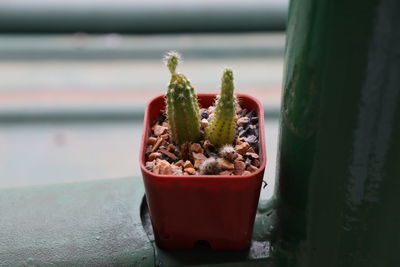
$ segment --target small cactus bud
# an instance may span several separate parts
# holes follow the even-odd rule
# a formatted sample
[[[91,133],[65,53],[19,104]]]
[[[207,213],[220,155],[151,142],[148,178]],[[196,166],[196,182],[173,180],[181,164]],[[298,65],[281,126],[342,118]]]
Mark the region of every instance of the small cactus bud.
[[[226,145],[225,145],[220,149],[219,153],[221,157],[228,160],[229,161],[233,162],[237,156],[236,152],[233,146],[229,144]]]
[[[233,78],[233,74],[231,69],[225,69],[223,75],[222,80],[221,93],[216,99],[215,110],[214,117],[209,125],[206,129],[205,134],[205,138],[210,141],[214,145],[219,147],[225,144],[231,144],[234,142],[235,134],[235,126],[236,128],[235,119],[236,114],[235,111],[236,100],[233,93],[234,89]]]
[[[177,65],[178,65],[181,60],[181,58],[180,54],[175,51],[171,51],[167,53],[164,59],[164,63],[166,64],[169,69],[171,73],[175,73]]]
[[[171,78],[166,96],[166,113],[169,124],[169,128],[172,139],[176,144],[180,145],[186,142],[195,142],[199,140],[201,134],[200,129],[200,120],[199,107],[196,94],[188,79],[182,74],[176,72],[176,67],[180,60],[179,54],[175,52],[169,52],[165,58],[165,62],[171,73]]]
[[[214,175],[219,173],[221,169],[221,168],[220,164],[218,160],[212,157],[210,157],[202,162],[199,169],[200,170],[200,174],[205,175]]]

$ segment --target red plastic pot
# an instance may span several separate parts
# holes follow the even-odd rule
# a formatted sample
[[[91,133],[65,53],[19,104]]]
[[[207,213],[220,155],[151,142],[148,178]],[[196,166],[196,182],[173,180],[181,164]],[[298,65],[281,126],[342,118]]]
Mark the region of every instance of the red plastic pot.
[[[259,147],[261,163],[260,169],[248,176],[227,176],[213,175],[183,176],[157,175],[145,169],[145,150],[151,127],[154,123],[160,111],[165,109],[164,96],[161,95],[151,100],[146,107],[142,139],[139,159],[145,187],[147,202],[149,206],[150,215],[157,245],[163,248],[172,249],[179,249],[192,248],[197,244],[208,243],[212,249],[239,250],[247,248],[250,243],[260,190],[266,163],[266,156],[264,134],[264,120],[263,107],[258,100],[248,95],[238,94],[239,102],[242,107],[251,110],[256,110],[259,118]],[[215,94],[198,94],[200,106],[206,108],[214,103]]]

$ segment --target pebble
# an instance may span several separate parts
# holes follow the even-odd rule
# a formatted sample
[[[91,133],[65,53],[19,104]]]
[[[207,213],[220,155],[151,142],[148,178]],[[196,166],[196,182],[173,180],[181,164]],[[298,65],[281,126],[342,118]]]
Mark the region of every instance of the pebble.
[[[197,169],[199,168],[201,164],[204,160],[202,160],[196,159],[194,163],[194,168]]]
[[[171,152],[175,151],[176,147],[172,144],[168,144],[167,149],[167,150]]]
[[[245,115],[245,117],[250,118],[254,117],[253,116],[254,110],[253,110],[249,112]]]
[[[165,160],[169,162],[172,162],[172,160],[167,156],[161,153],[160,159],[163,160]]]
[[[254,150],[251,146],[247,151],[247,152],[254,153],[256,152]]]
[[[259,158],[258,154],[257,154],[253,152],[246,152],[246,154],[244,155],[249,156],[254,159],[258,159]],[[251,147],[249,150],[252,149]]]
[[[159,136],[164,140],[168,141],[170,136],[167,132],[166,134],[163,134]]]
[[[206,109],[201,109],[201,118],[203,119],[207,119],[209,116],[208,110]]]
[[[151,161],[152,161],[159,158],[161,155],[162,154],[158,152],[154,152],[152,153],[148,156],[148,160]]]
[[[216,152],[216,150],[214,146],[215,145],[213,145],[207,140],[205,140],[203,144],[204,149],[205,149],[208,154],[212,152]]]
[[[202,161],[208,158],[202,153],[200,153],[192,152],[193,159],[196,160],[202,160]]]
[[[256,143],[258,141],[256,136],[254,135],[251,135],[247,136],[244,140],[245,142],[252,143]]]
[[[153,173],[156,174],[160,174],[160,165],[156,164],[155,164],[153,168]]]
[[[259,168],[260,166],[260,161],[257,159],[255,159],[251,161],[251,164],[254,166]]]
[[[259,153],[259,148],[257,144],[253,144],[255,145],[252,145],[253,149],[254,149],[255,153]]]
[[[162,126],[158,125],[155,125],[154,128],[153,133],[154,131],[154,135],[159,136],[165,134],[167,130],[167,127]]]
[[[184,169],[190,168],[193,168],[194,167],[190,161],[188,159],[184,164],[184,166],[183,164]]]
[[[248,136],[252,136],[250,135],[258,136],[258,131],[257,129],[252,127],[252,125],[250,125],[246,130],[247,137]]]
[[[238,154],[237,159],[236,157],[235,161],[244,161],[244,159],[242,155],[240,154]]]
[[[170,175],[172,174],[172,170],[171,166],[169,162],[165,160],[159,160],[157,165],[161,166],[160,167],[159,174],[166,175]]]
[[[176,155],[170,152],[166,149],[164,148],[160,148],[159,151],[173,161],[177,160],[178,159]]]
[[[238,119],[237,122],[238,125],[243,127],[244,128],[248,126],[250,122],[250,119],[246,117],[242,117]]]
[[[251,172],[247,171],[245,171],[241,174],[244,176],[246,176],[251,175]]]
[[[175,175],[181,175],[183,174],[182,169],[180,166],[172,165],[171,164],[172,174]]]
[[[177,161],[179,162],[174,163],[175,166],[182,167],[184,166],[184,161],[182,160]]]
[[[188,167],[190,168],[186,168],[183,170],[189,174],[193,175],[197,172],[196,171],[193,167]]]
[[[248,130],[243,130],[239,132],[238,136],[240,137],[244,137],[246,135],[247,131]]]
[[[237,144],[235,145],[239,145],[242,144],[244,139],[246,138],[243,137],[238,137],[235,142]]]
[[[160,112],[157,117],[157,120],[158,124],[162,124],[166,119],[165,114],[164,112]]]
[[[258,117],[252,117],[250,121],[252,123],[250,124],[256,125],[257,124],[259,120]]]
[[[236,144],[235,149],[237,153],[244,155],[248,150],[250,146],[249,143],[245,142],[241,143],[243,144],[237,145]]]
[[[151,145],[149,145],[146,149],[145,154],[147,155],[151,153],[152,151],[153,146]]]
[[[246,166],[251,165],[251,159],[249,158],[248,157],[245,161],[245,164],[248,165]]]
[[[162,138],[158,138],[155,144],[152,149],[152,152],[158,151],[157,150],[161,144],[164,140]]]
[[[225,156],[226,159],[232,162],[239,156],[239,154],[235,152],[233,153],[232,153],[228,155]]]
[[[206,119],[202,119],[201,122],[201,128],[203,128],[203,129],[207,127],[209,124],[208,120]]]
[[[258,170],[258,168],[252,165],[248,165],[250,166],[247,166],[246,170],[251,172],[252,173]]]
[[[154,166],[154,161],[147,161],[145,167],[147,170],[152,171]]]
[[[194,143],[190,145],[190,151],[193,152],[199,153],[203,153],[204,151],[200,144],[196,143]]]
[[[218,162],[220,163],[221,169],[226,170],[234,170],[235,168],[233,163],[223,158],[218,158]]]
[[[258,136],[258,128],[255,126],[248,123],[249,124],[243,124],[242,130],[238,131],[239,137],[246,137],[250,135],[253,135]],[[238,130],[240,128],[239,126]]]
[[[255,135],[251,135],[249,136],[244,140],[247,142],[251,145],[251,151],[247,151],[249,152],[258,153],[258,139]]]
[[[156,143],[157,139],[158,138],[153,137],[149,137],[148,142],[147,140],[147,145],[154,145]]]
[[[246,164],[242,161],[236,161],[234,162],[234,166],[235,174],[238,175],[242,175],[242,174],[246,167]]]

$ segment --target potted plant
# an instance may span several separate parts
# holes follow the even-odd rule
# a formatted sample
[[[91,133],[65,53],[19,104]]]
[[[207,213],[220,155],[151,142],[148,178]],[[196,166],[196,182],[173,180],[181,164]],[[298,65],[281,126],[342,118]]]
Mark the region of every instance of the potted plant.
[[[175,71],[179,61],[179,55],[173,51],[166,55],[166,63],[171,73],[171,77],[167,93],[156,97],[148,103],[145,111],[144,124],[140,153],[140,162],[150,214],[156,242],[160,247],[173,249],[192,248],[197,244],[207,244],[214,249],[239,250],[249,247],[266,161],[263,108],[259,101],[250,96],[242,94],[234,95],[233,72],[228,69],[224,70],[220,95],[210,94],[197,94],[187,77]]]

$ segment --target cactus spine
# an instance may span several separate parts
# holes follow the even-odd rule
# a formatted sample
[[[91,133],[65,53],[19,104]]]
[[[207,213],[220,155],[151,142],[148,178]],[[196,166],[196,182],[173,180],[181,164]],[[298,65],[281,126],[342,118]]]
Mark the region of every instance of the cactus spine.
[[[205,132],[205,137],[215,146],[219,147],[225,144],[230,144],[234,142],[235,134],[235,115],[235,107],[236,101],[232,91],[234,91],[233,76],[232,70],[225,68],[222,79],[221,92],[220,96],[217,98],[215,106],[216,106],[214,118],[206,129]]]
[[[172,139],[176,144],[180,145],[186,142],[195,142],[199,140],[201,132],[200,131],[200,122],[199,107],[196,94],[188,79],[182,74],[176,72],[176,68],[180,60],[179,54],[175,52],[170,52],[166,55],[165,62],[171,73],[171,78],[166,96],[166,113],[169,125],[170,132]]]
[[[221,171],[221,167],[220,164],[217,159],[211,157],[202,162],[199,169],[200,170],[200,174],[205,175],[213,175],[217,174]]]
[[[235,149],[231,144],[227,144],[220,148],[219,155],[223,158],[229,161],[233,162],[234,160],[237,156]]]

